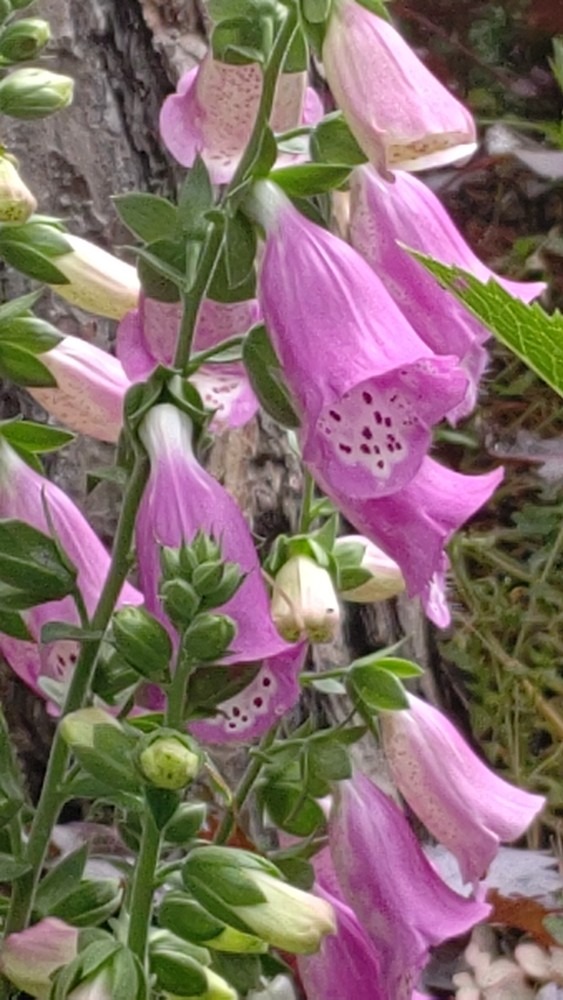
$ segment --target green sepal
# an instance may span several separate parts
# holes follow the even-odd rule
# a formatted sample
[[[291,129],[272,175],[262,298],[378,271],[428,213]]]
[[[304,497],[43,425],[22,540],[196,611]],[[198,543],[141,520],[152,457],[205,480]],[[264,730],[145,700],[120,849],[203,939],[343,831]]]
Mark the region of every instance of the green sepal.
[[[266,328],[262,323],[251,329],[245,338],[242,349],[243,359],[253,388],[263,408],[279,423],[288,428],[298,428],[300,424],[299,419],[290,401],[289,394],[283,383],[283,379],[279,362],[270,341]]]
[[[35,387],[44,387],[51,388],[56,386],[56,380],[49,370],[37,357],[32,351],[13,343],[0,340],[0,378],[8,379],[20,385]]]
[[[25,522],[14,519],[0,519],[0,580],[8,585],[37,598],[37,603],[43,603],[50,600],[58,600],[69,595],[75,589],[76,571],[72,572],[62,561],[58,547],[55,541]]]
[[[75,439],[76,435],[71,432],[47,425],[25,420],[18,416],[18,417],[0,422],[0,436],[10,443],[14,447],[34,453],[42,453],[56,451]]]
[[[264,35],[262,19],[256,16],[251,18],[245,17],[238,17],[220,21],[214,28],[211,38],[211,45],[214,58],[220,61],[233,65],[247,65],[253,63],[263,63],[269,52],[264,52]]]
[[[317,162],[335,165],[343,164],[351,168],[357,165],[367,162],[367,158],[361,149],[351,132],[342,113],[338,111],[324,117],[315,127],[311,135],[310,144],[312,158]]]
[[[156,240],[169,238],[178,225],[178,209],[172,202],[162,197],[143,192],[132,192],[121,195],[113,196],[113,201],[120,218],[131,231],[142,240],[148,243]]]
[[[40,882],[35,897],[34,908],[41,917],[49,916],[54,907],[68,896],[70,886],[79,882],[82,878],[88,855],[88,846],[86,842],[75,850],[63,857],[54,867],[50,869]]]
[[[122,889],[118,879],[104,879],[90,880],[81,880],[80,884],[52,907],[49,915],[54,916],[76,927],[87,927],[104,922],[111,915],[115,912],[121,903]]]
[[[352,666],[349,671],[347,681],[352,693],[364,703],[369,709],[393,711],[408,708],[408,700],[404,689],[399,679],[393,674],[376,666]]]

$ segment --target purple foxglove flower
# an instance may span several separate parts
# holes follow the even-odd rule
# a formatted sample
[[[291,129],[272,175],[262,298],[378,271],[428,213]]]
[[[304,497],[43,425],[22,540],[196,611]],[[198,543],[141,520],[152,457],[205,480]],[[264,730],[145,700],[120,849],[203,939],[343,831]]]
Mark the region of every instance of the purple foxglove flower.
[[[375,274],[357,252],[346,243],[304,218],[274,184],[261,181],[256,187],[255,212],[268,233],[261,271],[259,296],[265,321],[302,423],[301,434],[304,458],[314,475],[336,491],[344,486],[349,497],[380,497],[396,492],[413,479],[431,442],[431,427],[465,396],[467,381],[454,358],[435,356],[414,331]]]
[[[406,487],[389,497],[362,500],[350,496],[346,479],[336,489],[317,476],[321,486],[345,516],[361,533],[381,547],[386,554],[398,564],[404,576],[409,596],[420,596],[429,617],[441,628],[449,623],[450,617],[444,593],[444,574],[448,564],[443,549],[452,536],[491,496],[503,477],[502,468],[478,476],[467,476],[448,469],[428,457],[423,462],[417,474]]]
[[[446,886],[424,855],[402,812],[393,801],[363,775],[357,773],[351,780],[339,783],[337,805],[329,821],[329,845],[342,896],[353,909],[365,932],[376,948],[386,1000],[410,1000],[421,970],[427,960],[429,948],[467,931],[490,913],[490,907],[485,903],[461,897]]]
[[[103,545],[78,509],[62,490],[29,467],[4,440],[0,440],[0,517],[25,521],[46,534],[51,532],[43,509],[46,504],[56,534],[69,558],[78,570],[78,584],[89,616],[95,610],[109,567],[110,559]],[[47,644],[40,644],[41,629],[47,623],[53,621],[65,621],[75,625],[81,624],[71,596],[61,600],[46,602],[24,612],[24,618],[34,641],[24,641],[0,634],[0,652],[17,675],[40,696],[47,697],[40,684],[41,677],[65,684],[75,665],[79,651],[79,644],[72,640],[60,640]],[[133,587],[126,582],[121,593],[118,605],[142,603],[144,597]]]
[[[208,743],[224,743],[249,742],[262,736],[297,704],[300,694],[298,676],[303,666],[308,647],[306,643],[300,643],[289,650],[264,660],[255,678],[244,690],[219,705],[217,716],[189,724],[190,731],[198,740]]]
[[[188,416],[170,404],[163,404],[152,408],[141,425],[141,437],[149,455],[151,470],[137,519],[136,531],[140,578],[148,610],[166,622],[158,597],[160,571],[159,546],[179,546],[185,541],[191,543],[199,530],[214,537],[221,546],[223,558],[239,565],[246,578],[234,596],[218,610],[235,620],[237,631],[231,645],[232,653],[222,658],[225,663],[257,661],[292,649],[279,635],[271,619],[268,597],[250,531],[236,503],[216,480],[199,465],[192,448],[192,425]]]
[[[523,834],[546,803],[543,797],[526,792],[504,781],[480,760],[447,718],[438,709],[409,694],[409,708],[399,712],[382,713],[380,721],[384,747],[395,783],[413,810],[436,839],[456,855],[464,881],[475,881],[483,876],[496,855],[501,842],[515,840]]]
[[[305,988],[307,1000],[390,1000],[391,995],[385,992],[376,948],[366,933],[354,912],[342,899],[317,884],[315,892],[332,905],[337,924],[337,933],[324,938],[318,953],[308,956],[298,956],[297,963],[300,977]]]
[[[510,281],[496,275],[479,260],[464,240],[438,198],[425,184],[413,175],[397,171],[390,182],[367,165],[354,171],[351,184],[350,240],[384,282],[386,288],[422,340],[437,354],[456,354],[469,378],[467,396],[447,414],[452,423],[468,414],[475,404],[479,380],[489,358],[482,345],[491,336],[490,332],[444,289],[434,279],[400,244],[430,255],[446,264],[459,266],[484,283],[492,278],[516,297],[528,303],[546,288],[542,282],[529,283]]]
[[[190,168],[199,154],[205,162],[213,184],[226,184],[232,179],[251,134],[262,91],[262,71],[259,64],[233,65],[218,61],[209,52],[198,66],[181,76],[176,93],[165,99],[160,116],[160,133],[165,145],[179,163]],[[278,82],[270,124],[273,130],[280,133],[298,126],[302,121],[312,124],[322,116],[321,104],[308,94],[306,73],[281,74]]]
[[[475,124],[469,112],[433,75],[389,22],[373,13],[356,0],[335,0],[322,51],[325,74],[333,94],[359,144],[372,163],[381,169],[394,168],[421,170],[444,165],[468,158],[477,149]]]
[[[70,963],[77,956],[79,931],[56,918],[48,917],[22,932],[10,934],[0,945],[0,970],[5,977],[19,989],[33,997],[47,1000],[51,989],[51,976],[60,968]]]
[[[70,336],[64,338],[53,348],[39,357],[57,381],[57,388],[28,388],[29,393],[53,416],[73,430],[107,442],[116,442],[121,431],[124,396],[131,383],[119,361],[105,351],[77,337]]]
[[[181,316],[181,306],[177,303],[161,303],[141,295],[136,309],[128,313],[118,327],[116,345],[117,355],[127,375],[133,380],[145,380],[159,364],[170,366],[173,361]],[[258,402],[249,382],[244,366],[239,362],[226,362],[202,365],[191,378],[207,408],[216,411],[210,426],[215,433],[228,427],[234,428],[246,424],[257,412]],[[204,301],[198,319],[194,340],[194,349],[200,352],[216,346],[231,337],[244,334],[256,323],[259,315],[257,302],[253,300],[230,303],[220,303],[209,299]]]

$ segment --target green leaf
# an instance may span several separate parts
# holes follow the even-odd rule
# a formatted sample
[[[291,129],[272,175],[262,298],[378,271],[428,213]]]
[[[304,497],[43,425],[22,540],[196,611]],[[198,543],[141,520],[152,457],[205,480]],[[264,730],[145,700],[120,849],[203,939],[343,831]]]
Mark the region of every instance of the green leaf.
[[[344,780],[351,777],[352,771],[350,757],[345,747],[338,742],[325,738],[311,741],[308,747],[308,763],[311,776],[328,782]]]
[[[19,316],[22,316],[29,312],[35,305],[43,293],[42,289],[11,300],[0,305],[0,324]]]
[[[147,296],[163,302],[178,302],[180,298],[180,290],[185,286],[185,247],[177,244],[170,240],[161,239],[149,244],[147,248],[135,248],[138,258],[137,267],[140,281]]]
[[[408,701],[403,687],[398,679],[393,674],[378,667],[363,666],[353,667],[349,671],[349,682],[356,694],[366,706],[372,709],[381,710],[396,710],[408,708]]]
[[[472,275],[457,267],[450,267],[412,250],[405,248],[449,291],[476,317],[487,326],[496,337],[519,357],[541,378],[560,395],[563,395],[563,315],[559,312],[548,315],[538,303],[527,305],[511,295],[493,280],[483,284]]]
[[[274,134],[271,128],[265,127],[263,133],[261,145],[252,166],[252,175],[255,180],[261,177],[267,177],[276,161],[278,153],[277,145]]]
[[[84,629],[80,626],[74,625],[70,623],[62,621],[51,621],[42,626],[41,633],[41,642],[44,644],[60,641],[64,641],[68,640],[80,642],[89,641],[96,641],[102,638],[104,632]]]
[[[349,176],[350,170],[348,166],[323,163],[315,164],[302,164],[280,168],[271,172],[270,179],[276,183],[289,197],[309,197],[330,191],[341,186]]]
[[[424,670],[418,664],[406,659],[391,657],[383,658],[377,661],[378,668],[386,671],[400,678],[416,677],[424,674]]]
[[[350,167],[366,162],[367,158],[359,146],[351,132],[341,112],[336,112],[325,117],[315,128],[311,137],[311,151],[313,159],[321,163],[333,164],[344,164]]]
[[[267,809],[270,816],[274,823],[286,832],[298,836],[308,836],[314,833],[324,822],[324,813],[314,798],[305,793],[300,786],[282,782],[271,782],[260,789],[260,797],[262,805]]]
[[[258,667],[254,664],[240,665],[225,667],[217,665],[199,667],[190,674],[187,692],[187,703],[191,717],[211,714],[221,702],[237,695],[256,677]]]
[[[257,245],[256,233],[254,227],[242,213],[238,212],[227,220],[225,235],[225,256],[226,270],[229,286],[234,288],[246,282],[253,271]]]
[[[180,191],[178,202],[178,219],[183,231],[193,238],[204,238],[208,227],[208,220],[205,216],[214,206],[214,194],[208,171],[201,157],[198,154],[193,166],[188,172]]]
[[[305,891],[312,890],[315,879],[315,872],[312,864],[303,858],[295,857],[280,858],[276,857],[276,865],[282,872],[288,881],[293,885]]]
[[[0,606],[0,633],[18,639],[26,641],[33,641],[33,638],[24,620],[21,615],[14,611],[8,611]]]
[[[214,57],[220,61],[234,65],[243,65],[256,62],[263,62],[267,53],[263,50],[264,36],[263,25],[260,17],[238,17],[228,20],[223,20],[214,28],[211,39],[211,44]]]
[[[0,519],[0,580],[12,587],[37,597],[39,603],[61,599],[74,590],[76,574],[71,572],[61,561],[55,541],[28,524],[14,519]]]
[[[141,192],[133,192],[113,197],[113,202],[120,217],[127,227],[142,240],[148,243],[161,238],[168,238],[174,231],[178,222],[178,209],[168,200],[159,196]]]
[[[0,248],[5,242],[17,243],[35,250],[43,254],[48,258],[56,257],[72,252],[72,248],[61,229],[55,226],[36,221],[30,221],[24,224],[16,226],[0,226]],[[69,280],[64,276],[64,283]]]
[[[0,435],[11,444],[24,450],[34,453],[41,453],[55,451],[67,444],[76,437],[73,433],[48,425],[17,419],[19,420],[0,422]]]
[[[320,24],[326,21],[330,15],[331,7],[331,0],[303,0],[302,5],[303,15],[306,20],[312,24]]]
[[[35,908],[42,917],[48,916],[53,908],[66,897],[75,885],[82,877],[88,855],[88,844],[85,843],[61,859],[54,867],[50,869],[40,883],[35,898]]]
[[[76,927],[88,927],[105,921],[118,908],[121,898],[121,893],[117,880],[105,878],[97,880],[84,880],[61,899],[50,910],[49,916],[54,916]]]
[[[41,318],[34,316],[21,316],[0,322],[0,339],[12,342],[35,354],[39,354],[50,350],[64,339],[56,328]]]
[[[295,428],[299,427],[299,420],[291,404],[288,392],[283,384],[280,366],[264,325],[257,325],[247,334],[242,347],[243,360],[253,388],[263,408],[278,422],[286,427]]]
[[[11,855],[2,853],[0,856],[0,883],[10,882],[20,877],[30,870],[31,866],[25,862],[15,859]]]
[[[0,341],[0,377],[8,379],[22,385],[34,387],[56,387],[56,380],[44,364],[32,353],[26,349],[11,343]]]

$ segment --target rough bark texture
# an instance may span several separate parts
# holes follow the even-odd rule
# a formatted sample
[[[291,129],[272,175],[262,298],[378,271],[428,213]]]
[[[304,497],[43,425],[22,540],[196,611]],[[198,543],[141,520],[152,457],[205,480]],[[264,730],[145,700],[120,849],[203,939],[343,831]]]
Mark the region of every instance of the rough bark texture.
[[[111,195],[132,189],[163,193],[173,190],[178,173],[159,143],[157,125],[160,104],[180,76],[205,50],[204,20],[196,2],[185,0],[42,0],[37,12],[50,21],[54,40],[49,51],[53,69],[72,76],[76,82],[75,103],[67,110],[41,122],[22,123],[10,120],[3,122],[3,143],[20,158],[23,177],[38,197],[40,212],[61,217],[72,231],[109,249],[130,242],[111,204]],[[299,468],[283,436],[266,417],[240,432],[225,434],[216,443],[209,458],[212,471],[226,484],[252,518],[257,535],[267,540],[293,526],[300,486]],[[49,473],[76,499],[106,542],[110,542],[118,503],[114,489],[105,483],[86,496],[85,471],[111,462],[111,447],[81,438],[49,462]],[[14,730],[35,793],[52,731],[42,705],[4,668],[0,676],[0,694]],[[428,662],[426,635],[418,609],[406,602],[395,608],[364,609],[350,618],[347,639],[356,654],[394,641],[404,632],[411,637],[412,651],[423,664]],[[112,341],[113,324],[76,311],[50,293],[46,293],[39,309],[62,330],[106,346]],[[21,410],[40,419],[40,411],[25,395],[8,385],[0,386],[0,417],[10,416]],[[2,301],[21,292],[26,284],[20,276],[4,269],[0,274]],[[317,662],[343,662],[346,655],[343,644],[339,650],[323,650]]]

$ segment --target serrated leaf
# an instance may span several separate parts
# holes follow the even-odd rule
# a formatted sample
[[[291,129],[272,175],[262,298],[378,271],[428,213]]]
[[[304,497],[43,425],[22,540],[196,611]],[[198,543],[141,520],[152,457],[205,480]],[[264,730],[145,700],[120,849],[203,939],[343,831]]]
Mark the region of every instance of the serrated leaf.
[[[375,667],[362,666],[350,668],[349,676],[349,682],[357,695],[365,705],[372,709],[381,710],[399,710],[408,707],[408,701],[403,687],[398,679],[393,674]]]
[[[351,168],[347,166],[323,163],[302,164],[280,168],[271,172],[269,179],[275,182],[289,197],[304,198],[328,192],[341,186],[348,178]]]
[[[56,543],[50,538],[27,523],[12,519],[0,519],[0,580],[12,587],[37,597],[40,602],[61,599],[73,591],[76,573],[72,573],[61,562]]]
[[[178,209],[168,200],[162,197],[142,192],[133,192],[113,197],[113,202],[120,217],[127,227],[142,240],[148,243],[161,238],[168,238],[174,231],[178,222]]]
[[[75,435],[70,432],[44,424],[19,419],[14,421],[0,422],[0,435],[12,444],[24,450],[39,453],[49,452],[57,450],[75,439]]]
[[[283,384],[282,376],[278,360],[272,347],[265,326],[257,325],[246,335],[242,349],[243,360],[253,388],[263,408],[278,422],[286,427],[295,428],[299,427],[299,420],[290,401],[289,395]]]
[[[563,314],[557,311],[549,316],[538,303],[527,305],[511,295],[493,280],[483,284],[469,273],[457,267],[450,267],[406,247],[409,252],[418,261],[479,320],[484,323],[499,340],[508,347],[557,393],[563,396]]]
[[[56,380],[44,364],[32,353],[26,349],[9,342],[0,341],[0,377],[8,379],[21,385],[33,387],[56,387]]]

